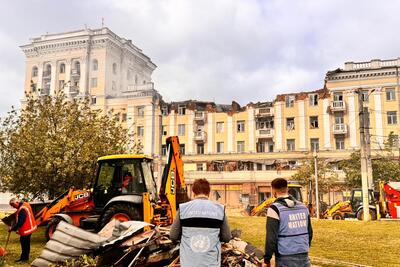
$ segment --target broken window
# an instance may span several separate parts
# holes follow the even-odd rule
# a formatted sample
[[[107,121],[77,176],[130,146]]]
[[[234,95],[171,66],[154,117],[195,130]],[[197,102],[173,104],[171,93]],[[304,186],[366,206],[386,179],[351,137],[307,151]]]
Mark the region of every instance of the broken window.
[[[291,118],[287,118],[286,121],[286,129],[287,131],[291,131],[295,129],[295,122],[293,117]]]
[[[178,108],[178,115],[185,115],[186,111],[186,106],[184,105],[179,105]]]
[[[318,116],[310,116],[310,129],[317,129],[318,127]]]
[[[285,101],[286,107],[293,107],[294,105],[295,100],[295,96],[293,95],[287,95],[289,96],[285,96]]]
[[[245,121],[237,121],[237,132],[245,132]]]
[[[310,106],[317,106],[318,104],[318,94],[313,94],[309,95]]]

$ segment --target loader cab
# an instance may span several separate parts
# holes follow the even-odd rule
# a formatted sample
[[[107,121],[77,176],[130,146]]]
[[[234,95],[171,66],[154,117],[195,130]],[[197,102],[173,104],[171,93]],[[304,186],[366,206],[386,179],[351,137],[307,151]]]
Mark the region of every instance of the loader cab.
[[[291,183],[289,184],[288,185],[288,191],[289,195],[293,196],[297,201],[302,202],[303,202],[303,200],[301,190],[302,186],[298,184],[295,184]]]
[[[363,203],[362,196],[362,190],[360,189],[352,189],[351,195],[350,202],[353,212],[357,212],[358,208],[362,206],[362,201]],[[371,205],[375,205],[375,197],[374,192],[373,190],[369,190],[369,204]]]
[[[102,210],[111,199],[121,196],[137,196],[136,199],[141,199],[143,193],[148,192],[153,198],[157,198],[156,185],[151,167],[152,159],[143,155],[132,155],[122,154],[102,157],[98,159],[98,166],[97,173],[93,188],[93,198],[96,210]]]

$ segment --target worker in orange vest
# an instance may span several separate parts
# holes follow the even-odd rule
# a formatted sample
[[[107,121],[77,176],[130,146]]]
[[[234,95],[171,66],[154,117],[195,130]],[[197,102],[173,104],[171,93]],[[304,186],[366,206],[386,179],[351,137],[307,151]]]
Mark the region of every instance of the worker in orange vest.
[[[25,262],[29,261],[30,247],[31,234],[37,230],[37,227],[32,209],[29,203],[21,200],[17,198],[12,198],[9,203],[13,208],[17,209],[16,214],[16,223],[9,228],[9,232],[14,231],[20,235],[20,240],[21,248],[22,252],[20,258],[15,262]]]

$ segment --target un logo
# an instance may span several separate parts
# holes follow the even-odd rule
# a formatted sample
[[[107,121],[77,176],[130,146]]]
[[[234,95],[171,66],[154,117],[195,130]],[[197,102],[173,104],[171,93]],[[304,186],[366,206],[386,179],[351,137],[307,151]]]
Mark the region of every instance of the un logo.
[[[204,235],[197,235],[190,238],[190,246],[192,250],[193,251],[197,253],[202,253],[207,252],[210,248],[210,242],[211,244],[209,237]]]

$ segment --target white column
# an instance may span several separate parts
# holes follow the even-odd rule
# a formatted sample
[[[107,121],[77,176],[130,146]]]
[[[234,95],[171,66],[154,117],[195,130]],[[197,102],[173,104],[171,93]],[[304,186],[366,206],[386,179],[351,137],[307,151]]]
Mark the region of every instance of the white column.
[[[65,62],[65,83],[69,83],[64,87],[64,93],[66,93],[66,94],[70,92],[70,89],[72,85],[71,78],[71,61],[70,59]]]
[[[305,107],[305,102],[304,100],[300,100],[296,103],[298,103],[299,117],[299,135],[300,133],[299,140],[299,149],[302,150],[307,150],[306,143],[306,130],[305,132],[306,126]]]
[[[207,114],[207,140],[208,146],[207,153],[214,153],[213,148],[214,137],[213,124],[213,115],[211,112]]]
[[[144,145],[143,149],[144,153],[148,155],[152,155],[153,154],[154,134],[154,108],[153,104],[152,104],[144,106],[144,111],[145,120],[144,131]]]
[[[51,95],[53,95],[55,94],[56,82],[57,66],[57,62],[51,62],[51,75],[50,86],[50,90],[49,94]]]
[[[255,122],[254,109],[251,107],[247,109],[248,115],[248,152],[255,152]]]
[[[193,144],[194,132],[194,124],[193,126],[194,118],[194,111],[190,110],[186,110],[189,111],[188,118],[188,124],[187,126],[188,136],[187,153],[189,154],[193,154],[193,150],[194,142]]]
[[[376,139],[378,148],[383,148],[384,146],[384,139],[383,135],[384,135],[383,127],[382,108],[382,104],[381,95],[382,89],[380,88],[376,88],[374,93],[374,110],[376,110],[370,113],[374,113],[375,117],[375,119]]]
[[[171,110],[169,117],[169,129],[168,133],[169,131],[169,136],[174,136],[175,134],[175,116],[176,118],[175,110]]]
[[[79,89],[79,93],[80,95],[84,95],[87,90],[87,78],[88,80],[87,74],[87,70],[86,72],[87,66],[87,59],[85,56],[80,62],[80,74]]]
[[[357,125],[356,116],[358,116],[358,112],[356,112],[355,107],[355,100],[354,93],[350,93],[347,99],[348,103],[349,124],[350,142],[350,147],[352,148],[356,148],[357,146]]]
[[[38,70],[37,89],[41,89],[42,91],[43,85],[43,64],[44,66],[43,62],[40,62],[38,65]]]
[[[136,132],[135,125],[134,121],[135,109],[134,105],[130,104],[128,104],[127,109],[127,123],[128,135],[131,136]],[[138,136],[134,137],[137,138],[137,137]]]
[[[227,148],[227,152],[229,153],[234,152],[233,147],[233,117],[228,115],[227,122],[227,134],[228,138],[227,143],[228,141]]]
[[[328,111],[329,103],[330,99],[329,98],[325,98],[324,100],[323,98],[323,127],[324,139],[324,143],[325,149],[330,149],[332,148],[331,143],[331,130],[332,128],[330,122],[330,117]]]
[[[282,140],[283,136],[282,131],[282,108],[283,102],[276,102],[274,106],[275,116],[275,131],[276,135],[275,142],[275,150],[277,151],[281,151],[282,149]]]

